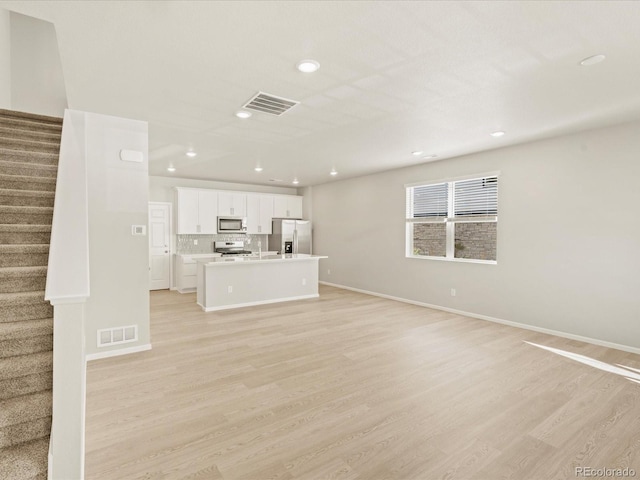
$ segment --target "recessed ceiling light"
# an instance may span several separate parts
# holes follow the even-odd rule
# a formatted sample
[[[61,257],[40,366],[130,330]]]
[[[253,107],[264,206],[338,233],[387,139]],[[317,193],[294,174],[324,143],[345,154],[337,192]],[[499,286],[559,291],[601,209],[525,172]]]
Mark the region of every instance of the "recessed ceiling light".
[[[490,135],[494,137],[500,137],[505,135],[505,132],[503,131],[495,131],[490,134]]]
[[[602,54],[598,54],[585,58],[578,63],[582,66],[589,66],[594,65],[601,62],[605,60],[606,56]]]
[[[413,150],[412,155],[417,156],[419,156],[423,154],[425,152],[421,151],[414,151]]]
[[[187,156],[192,158],[198,155],[197,154],[197,153],[193,151],[187,151],[186,154]]]
[[[428,155],[421,158],[425,159],[433,159],[438,157],[438,155],[434,154],[430,154],[432,155]]]
[[[332,169],[330,173],[330,175],[335,176],[339,173],[334,169]]]
[[[175,172],[176,170],[176,168],[172,166],[169,166],[167,169],[167,171],[171,172]]]
[[[305,73],[312,73],[318,70],[320,66],[319,62],[310,59],[306,59],[299,62],[296,66],[299,71]]]
[[[235,114],[238,118],[245,119],[246,119],[252,116],[252,113],[244,110],[239,110],[241,111],[237,111]]]
[[[297,178],[293,178],[295,179],[291,182],[296,185],[300,183],[299,182]]]
[[[258,166],[257,166],[253,169],[257,172],[261,172],[263,169],[262,167]]]

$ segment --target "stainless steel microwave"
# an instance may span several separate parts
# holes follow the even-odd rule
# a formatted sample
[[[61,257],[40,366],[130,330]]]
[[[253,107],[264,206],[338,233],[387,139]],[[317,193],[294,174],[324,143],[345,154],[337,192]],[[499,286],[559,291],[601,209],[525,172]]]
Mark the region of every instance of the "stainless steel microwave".
[[[246,233],[247,229],[247,221],[245,217],[218,217],[217,226],[217,231],[219,234],[228,233]]]

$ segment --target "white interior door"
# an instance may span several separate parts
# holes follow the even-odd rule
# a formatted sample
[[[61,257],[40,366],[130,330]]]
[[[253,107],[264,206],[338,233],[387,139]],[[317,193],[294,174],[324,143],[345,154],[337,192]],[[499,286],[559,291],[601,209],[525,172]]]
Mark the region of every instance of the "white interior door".
[[[150,290],[166,289],[170,288],[170,266],[171,262],[170,251],[171,220],[170,215],[170,204],[149,202],[149,254]]]

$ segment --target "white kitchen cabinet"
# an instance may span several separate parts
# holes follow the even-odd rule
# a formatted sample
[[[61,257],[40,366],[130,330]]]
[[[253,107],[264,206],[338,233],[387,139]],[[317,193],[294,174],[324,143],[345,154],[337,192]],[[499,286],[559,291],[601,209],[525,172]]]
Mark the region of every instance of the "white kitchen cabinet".
[[[247,195],[243,193],[226,192],[218,191],[218,215],[223,216],[228,216],[245,217],[247,214],[246,203],[247,199]]]
[[[247,194],[247,234],[272,234],[272,221],[274,210],[274,198],[272,195],[252,194]]]
[[[176,279],[176,288],[179,293],[188,293],[196,291],[197,281],[197,266],[196,259],[201,258],[213,258],[222,256],[218,253],[212,253],[210,254],[176,255],[175,269]]]
[[[274,195],[274,211],[273,218],[285,218],[302,219],[302,196],[284,195]]]
[[[217,192],[211,190],[189,189],[177,188],[177,234],[213,234],[217,233]]]

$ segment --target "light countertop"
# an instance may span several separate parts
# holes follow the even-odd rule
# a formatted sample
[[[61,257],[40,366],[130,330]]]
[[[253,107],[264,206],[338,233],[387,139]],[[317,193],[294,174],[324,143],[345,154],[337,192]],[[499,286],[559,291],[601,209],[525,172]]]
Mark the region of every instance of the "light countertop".
[[[328,258],[327,256],[300,254],[268,255],[263,254],[262,256],[230,257],[223,257],[207,259],[196,259],[197,262],[207,267],[212,267],[222,265],[245,264],[263,264],[266,262],[270,263],[283,262],[307,261]]]
[[[193,253],[180,253],[175,256],[186,257],[190,257],[195,259],[204,258],[215,258],[223,256],[219,253],[197,253],[199,254]],[[262,253],[263,256],[268,255],[275,255],[279,252],[275,251],[266,251]],[[257,256],[258,254],[257,252],[253,255]]]

